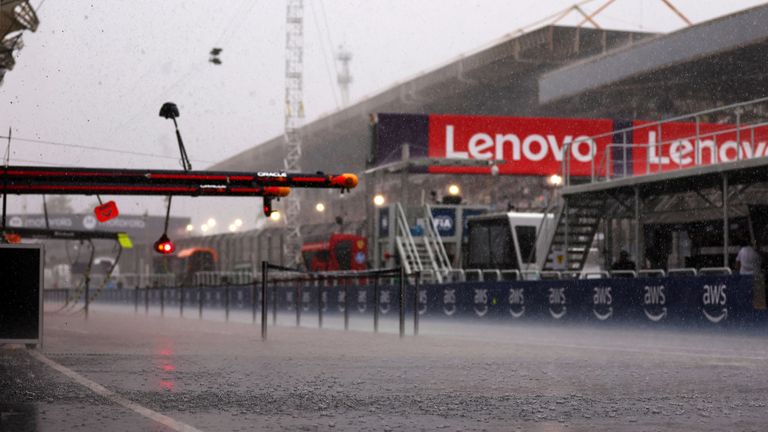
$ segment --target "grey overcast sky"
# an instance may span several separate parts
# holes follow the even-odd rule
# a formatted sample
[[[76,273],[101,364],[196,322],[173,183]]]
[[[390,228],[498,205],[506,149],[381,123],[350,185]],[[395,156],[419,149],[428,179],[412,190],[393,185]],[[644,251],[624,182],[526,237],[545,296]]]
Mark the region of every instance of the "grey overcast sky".
[[[153,154],[166,158],[80,149],[15,140],[10,158],[14,164],[50,164],[80,166],[180,168],[171,123],[158,117],[158,109],[164,101],[175,101],[181,110],[180,127],[196,170],[279,135],[283,127],[283,97],[285,2],[281,0],[158,1],[154,0],[115,1],[42,0],[39,30],[24,35],[25,48],[18,54],[16,68],[7,74],[0,90],[0,136],[12,126],[15,137]],[[305,0],[305,101],[307,122],[339,108],[333,53],[342,43],[352,54],[352,102],[503,38],[507,34],[574,4],[574,0]],[[659,0],[617,0],[596,19],[605,28],[669,32],[685,24]],[[174,214],[192,216],[197,227],[210,216],[220,220],[217,228],[226,227],[230,220],[240,216],[249,228],[254,226],[261,207],[253,200],[216,201],[190,198],[174,200]],[[760,4],[765,0],[673,0],[674,4],[695,23]],[[119,198],[122,213],[162,213],[162,199]],[[40,209],[39,198],[13,198],[10,211]],[[207,62],[211,47],[223,47],[220,67]],[[73,201],[77,210],[84,210],[95,200],[81,197]],[[594,10],[606,1],[595,0],[583,6],[586,11]],[[580,19],[574,14],[562,23],[575,24]],[[35,8],[41,0],[31,0]]]

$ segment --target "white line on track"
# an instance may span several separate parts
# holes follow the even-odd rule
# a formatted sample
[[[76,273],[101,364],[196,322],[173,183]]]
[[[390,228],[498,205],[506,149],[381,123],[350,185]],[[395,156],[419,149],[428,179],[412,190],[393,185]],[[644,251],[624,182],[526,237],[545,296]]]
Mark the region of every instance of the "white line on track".
[[[70,369],[50,359],[37,350],[30,350],[29,352],[33,357],[55,370],[70,378],[79,384],[89,389],[95,393],[111,401],[135,412],[147,418],[165,426],[176,432],[201,432],[199,429],[142,406],[119,395],[99,384],[86,378]]]

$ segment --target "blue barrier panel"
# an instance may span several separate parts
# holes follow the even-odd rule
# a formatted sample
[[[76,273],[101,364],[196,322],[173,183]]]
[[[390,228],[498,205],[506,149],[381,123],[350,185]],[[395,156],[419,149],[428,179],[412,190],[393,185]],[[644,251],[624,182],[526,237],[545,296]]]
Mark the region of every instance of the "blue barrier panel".
[[[540,320],[572,322],[634,322],[688,324],[709,323],[716,324],[753,322],[764,318],[766,313],[753,310],[753,277],[736,276],[705,276],[689,277],[588,279],[570,280],[469,282],[435,285],[421,285],[419,292],[419,314],[424,317],[467,318],[482,320]],[[278,310],[295,311],[296,295],[300,295],[302,312],[317,311],[318,288],[309,286],[278,287]],[[348,285],[350,316],[371,314],[375,305],[375,291],[373,286]],[[397,286],[379,286],[379,312],[381,317],[397,316],[399,304],[399,290]],[[343,286],[322,287],[324,301],[323,312],[328,314],[343,313],[345,290]],[[406,310],[412,313],[414,288],[409,286],[406,293]]]
[[[715,276],[526,281],[470,282],[420,285],[418,299],[419,315],[428,318],[463,319],[505,321],[534,320],[556,322],[621,322],[682,325],[713,324],[718,325],[768,323],[768,312],[753,309],[753,277],[734,275],[730,276]],[[318,295],[322,295],[323,314],[334,315],[343,314],[348,304],[350,317],[373,316],[376,288],[373,284],[359,285],[351,284],[326,287],[299,285],[270,286],[268,290],[270,310],[274,291],[277,295],[277,310],[295,313],[297,300],[302,314],[317,313]],[[379,285],[379,318],[397,318],[399,310],[399,286]],[[182,291],[185,295],[185,302],[191,307],[196,307],[199,288],[167,288],[163,290],[165,307],[177,306]],[[250,310],[252,287],[243,285],[228,287],[230,309]],[[227,287],[202,287],[205,308],[225,308]],[[133,291],[108,290],[101,293],[100,299],[104,301],[132,303],[137,300]],[[406,292],[406,313],[413,314],[414,286],[408,286]],[[151,289],[148,293],[150,304],[160,304],[160,289]],[[139,293],[138,302],[143,303],[144,293]],[[261,294],[259,288],[256,292],[258,302]]]
[[[753,280],[751,276],[707,276],[703,277],[669,278],[607,279],[491,282],[472,282],[426,286],[426,305],[420,303],[422,315],[449,317],[471,317],[477,319],[544,319],[556,321],[628,321],[692,323],[748,322],[764,315],[753,310]]]

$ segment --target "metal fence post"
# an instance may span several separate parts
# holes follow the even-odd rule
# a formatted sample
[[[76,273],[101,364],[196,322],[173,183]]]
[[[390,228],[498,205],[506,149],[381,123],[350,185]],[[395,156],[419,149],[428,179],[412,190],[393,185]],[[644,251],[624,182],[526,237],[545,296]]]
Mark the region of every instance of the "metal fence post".
[[[88,318],[89,310],[90,303],[89,294],[90,276],[86,275],[85,280],[85,289],[84,294],[85,292],[84,307],[84,317],[87,321]]]
[[[400,267],[400,291],[399,300],[400,304],[399,311],[399,334],[400,338],[403,338],[405,334],[405,284],[405,271],[404,267]]]
[[[138,300],[139,286],[136,286],[134,290],[134,313],[137,314],[138,312]]]
[[[349,329],[349,291],[348,286],[345,282],[344,287],[344,306],[345,304],[344,311],[344,329],[347,330]]]
[[[183,318],[184,304],[184,290],[183,286],[178,286],[179,292],[179,305],[180,317]]]
[[[277,284],[276,282],[272,284],[272,304],[273,308],[272,313],[273,326],[276,326],[277,320],[277,297],[278,295]]]
[[[298,327],[300,326],[301,310],[300,311],[302,304],[301,298],[302,292],[300,284],[297,284],[297,285],[295,289],[295,295],[296,317],[296,326]]]
[[[160,305],[161,317],[164,317],[164,299],[165,289],[164,287],[160,287]]]
[[[380,295],[380,291],[377,277],[374,277],[374,332],[377,333],[379,328],[379,317]]]
[[[264,342],[267,338],[267,274],[268,269],[266,261],[262,261],[262,288],[261,293],[262,297],[261,300],[261,337]]]
[[[203,318],[203,304],[204,300],[203,295],[202,282],[200,282],[198,286],[198,318],[201,319]]]
[[[321,280],[316,282],[317,286],[317,292],[318,300],[317,298],[318,316],[318,328],[322,330],[323,322],[323,310],[324,302],[322,297],[323,293],[323,284]]]
[[[257,299],[256,296],[257,291],[256,288],[257,281],[256,278],[252,278],[251,289],[251,297],[252,319],[252,324],[255,324],[256,320]]]
[[[145,289],[145,315],[148,315],[149,307],[149,292],[150,288],[148,285]]]
[[[230,308],[230,286],[226,284],[225,289],[225,322],[229,322]]]
[[[417,270],[415,279],[414,296],[414,335],[418,335],[419,329],[419,309],[420,301],[419,303],[420,295],[419,289],[420,291],[421,272]]]

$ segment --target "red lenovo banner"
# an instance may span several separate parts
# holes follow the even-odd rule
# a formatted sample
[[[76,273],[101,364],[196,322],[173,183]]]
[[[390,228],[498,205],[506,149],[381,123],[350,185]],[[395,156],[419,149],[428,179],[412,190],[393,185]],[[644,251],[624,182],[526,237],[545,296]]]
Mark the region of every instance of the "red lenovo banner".
[[[632,169],[625,171],[637,175],[667,171],[703,165],[707,165],[766,156],[768,152],[768,125],[755,126],[743,125],[737,128],[734,124],[699,124],[698,129],[695,123],[685,122],[664,123],[659,125],[649,122],[635,121],[632,137],[631,157],[626,159],[633,160]],[[622,145],[615,144],[612,152],[614,173],[623,172],[617,161],[622,160],[625,152]]]
[[[499,174],[548,175],[560,172],[566,144],[571,158],[571,175],[590,175],[595,154],[602,154],[612,139],[613,121],[605,119],[574,119],[476,116],[429,115],[429,157],[457,159],[505,160],[503,164],[498,164]],[[440,173],[488,173],[489,167],[469,168],[465,167],[432,167],[429,172]],[[601,134],[605,135],[595,143],[590,137]]]
[[[614,176],[637,175],[757,157],[768,156],[768,126],[750,126],[726,124],[672,122],[659,125],[651,122],[595,119],[513,117],[446,115],[379,114],[373,156],[376,165],[399,160],[401,146],[409,144],[411,158],[425,157],[454,159],[501,160],[498,174],[547,176],[561,172],[564,157],[571,176]],[[427,169],[432,173],[471,174],[489,174],[490,166],[474,167],[442,166]]]

